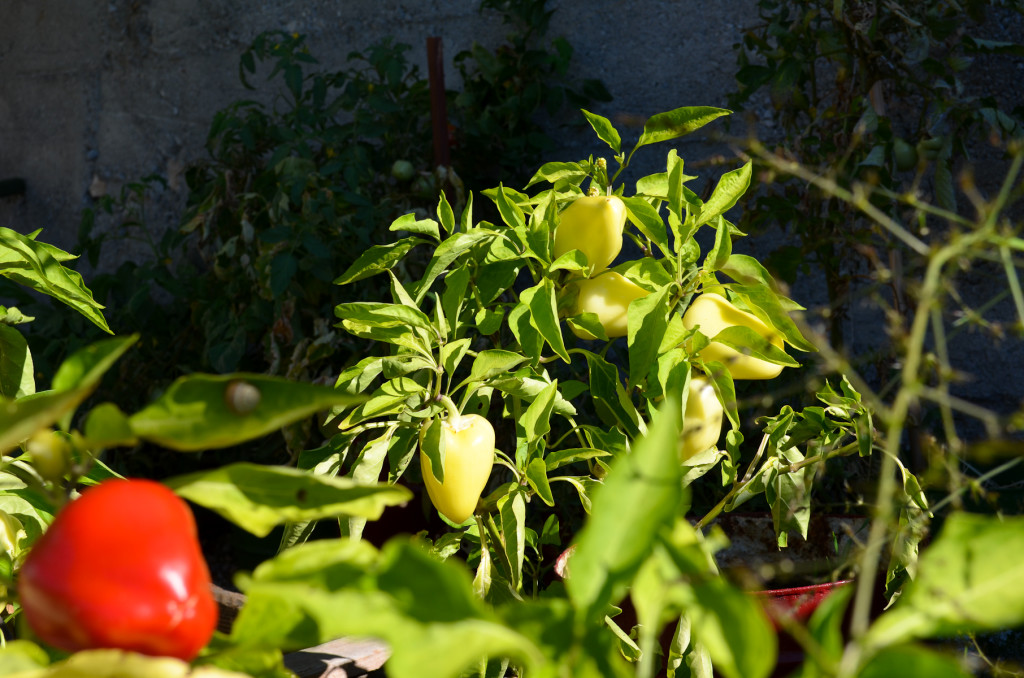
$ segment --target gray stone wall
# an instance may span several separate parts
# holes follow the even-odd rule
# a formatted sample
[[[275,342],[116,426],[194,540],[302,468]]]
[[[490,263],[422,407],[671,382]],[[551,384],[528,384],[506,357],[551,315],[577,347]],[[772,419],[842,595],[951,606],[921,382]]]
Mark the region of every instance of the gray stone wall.
[[[409,55],[426,76],[426,37],[443,38],[448,86],[458,87],[451,58],[474,41],[496,46],[506,31],[497,12],[479,12],[476,0],[278,0],[5,0],[0,19],[0,178],[24,177],[28,188],[24,200],[0,199],[0,224],[23,232],[45,227],[47,239],[65,248],[74,245],[81,211],[95,195],[116,191],[121,184],[155,172],[168,178],[173,190],[182,191],[181,168],[200,154],[213,113],[233,100],[252,95],[238,84],[238,56],[256,35],[271,28],[307,34],[311,51],[328,67],[343,67],[346,55],[388,35],[414,46]],[[732,83],[734,57],[729,46],[738,39],[742,21],[753,19],[754,0],[698,1],[567,0],[548,4],[556,10],[548,37],[564,36],[575,48],[575,76],[603,78],[615,100],[597,111],[622,123],[683,105],[723,105]],[[601,151],[587,140],[567,140],[567,158]],[[153,209],[169,212],[149,216],[169,218],[178,205],[172,200]]]

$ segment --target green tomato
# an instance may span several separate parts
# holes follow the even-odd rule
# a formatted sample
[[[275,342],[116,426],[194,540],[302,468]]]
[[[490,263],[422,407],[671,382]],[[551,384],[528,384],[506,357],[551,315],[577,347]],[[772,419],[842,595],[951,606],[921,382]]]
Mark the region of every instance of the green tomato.
[[[705,361],[718,361],[726,366],[733,379],[747,379],[754,380],[774,378],[781,373],[783,366],[744,354],[729,346],[713,341],[715,336],[728,327],[737,326],[748,327],[780,349],[784,347],[783,338],[779,332],[769,327],[753,314],[739,309],[723,297],[712,293],[705,293],[696,297],[683,315],[683,324],[688,330],[699,326],[700,332],[712,340],[710,344],[703,349],[700,354]]]
[[[577,282],[579,292],[576,307],[576,313],[590,312],[596,314],[608,338],[626,336],[628,332],[627,321],[629,303],[650,293],[615,271],[607,271],[595,277]],[[596,339],[589,332],[570,326],[575,335],[584,339]]]
[[[587,196],[578,198],[560,213],[554,236],[554,256],[557,258],[574,249],[581,251],[587,258],[592,275],[605,270],[621,251],[623,230],[626,222],[626,209],[622,200],[616,196]]]
[[[405,182],[411,180],[415,174],[415,169],[413,165],[409,160],[399,159],[394,162],[391,168],[391,175],[397,180]]]
[[[420,463],[423,478],[430,500],[437,510],[455,524],[462,524],[472,516],[490,475],[495,455],[495,434],[492,426],[483,416],[473,414],[449,417],[440,422],[444,439],[444,480],[440,483],[434,476],[430,460],[423,448],[424,442],[421,437]]]
[[[682,439],[680,449],[680,460],[683,461],[716,445],[721,435],[724,409],[718,398],[712,385],[705,377],[694,376],[690,379],[683,423]]]

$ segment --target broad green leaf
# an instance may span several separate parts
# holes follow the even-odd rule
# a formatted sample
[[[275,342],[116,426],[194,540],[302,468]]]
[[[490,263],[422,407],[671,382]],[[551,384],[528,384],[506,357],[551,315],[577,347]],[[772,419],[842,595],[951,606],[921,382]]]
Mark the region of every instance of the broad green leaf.
[[[810,506],[813,476],[807,477],[807,467],[788,473],[777,473],[766,489],[766,498],[770,505],[779,548],[788,546],[788,534],[794,531],[806,540],[811,511]],[[780,459],[789,464],[801,462],[805,457],[795,448],[790,448],[779,453]]]
[[[767,286],[761,285],[743,285],[729,284],[729,290],[739,296],[749,306],[748,310],[768,325],[775,328],[780,332],[787,343],[801,351],[816,352],[817,348],[802,335],[787,311],[787,306],[779,296]]]
[[[620,381],[617,368],[602,357],[588,351],[584,354],[589,367],[591,393],[598,413],[608,417],[631,438],[639,437],[641,433],[641,423],[639,414]]]
[[[84,283],[80,274],[63,266],[61,262],[75,258],[53,246],[45,244],[5,227],[0,227],[0,275],[52,297],[73,308],[105,332],[112,334],[102,314],[103,306],[96,301]]]
[[[551,279],[544,279],[541,283],[522,292],[520,296],[521,303],[525,304],[529,309],[530,322],[557,355],[568,364],[571,360],[565,347],[560,328],[557,307],[557,291]],[[534,355],[526,354],[535,360],[540,358],[540,354]]]
[[[437,208],[438,217],[446,233],[450,234],[455,231],[455,218],[453,210],[447,199],[444,191],[441,191]],[[440,241],[440,236],[436,234],[435,238]]]
[[[100,403],[88,412],[83,431],[89,446],[99,448],[118,446],[129,446],[137,443],[128,418],[114,403]]]
[[[414,327],[427,330],[432,333],[436,331],[429,317],[417,308],[402,304],[394,304],[374,302],[352,302],[340,304],[335,307],[335,315],[344,321],[349,321],[370,327],[392,328],[397,327]]]
[[[571,574],[566,583],[570,599],[588,620],[597,620],[603,617],[607,606],[619,600],[654,546],[658,533],[678,516],[685,492],[680,488],[681,471],[675,447],[681,425],[678,398],[668,396],[661,411],[679,415],[659,417],[645,437],[637,442],[631,454],[616,457],[603,485],[595,492],[589,520],[577,537],[575,550],[571,559]]]
[[[35,392],[35,383],[33,362],[26,338],[16,329],[8,325],[0,324],[0,397],[12,400]]]
[[[665,256],[672,256],[668,241],[668,237],[665,223],[658,210],[641,197],[623,197],[623,202],[627,210],[627,216],[630,222],[635,225],[640,232],[657,246]]]
[[[547,473],[548,468],[545,460],[538,458],[534,458],[527,467],[526,477],[529,484],[534,490],[539,498],[551,507],[555,505]]]
[[[800,363],[771,343],[751,328],[737,325],[724,328],[710,340],[733,348],[742,354],[777,364],[793,367],[799,367]]]
[[[414,246],[428,242],[418,237],[407,237],[394,242],[382,245],[374,245],[362,253],[346,270],[343,274],[334,280],[334,284],[343,285],[358,281],[389,270],[397,264]]]
[[[246,584],[247,603],[233,626],[232,641],[248,646],[268,646],[292,649],[308,647],[342,636],[371,636],[384,640],[391,648],[387,674],[395,678],[457,678],[485,657],[509,657],[532,673],[544,659],[534,644],[489,613],[475,594],[469,574],[458,559],[439,560],[412,542],[394,540],[385,545],[377,564],[368,570],[360,587],[333,586],[329,581],[313,588],[303,581],[257,579]]]
[[[551,452],[545,457],[544,461],[548,472],[558,469],[569,464],[594,458],[608,457],[612,454],[605,450],[590,447],[588,448],[567,448]]]
[[[240,373],[223,375],[194,374],[178,379],[154,402],[128,419],[136,436],[179,451],[195,451],[230,446],[266,435],[287,425],[334,406],[351,406],[364,401],[366,397],[347,394],[333,388],[257,374]],[[249,401],[241,403],[232,402],[232,396],[244,393]]]
[[[735,386],[731,375],[722,363],[716,361],[712,361],[705,364],[705,372],[710,378],[720,402],[724,404],[725,414],[735,430],[740,427]]]
[[[546,181],[553,184],[559,181],[567,181],[573,184],[580,184],[587,176],[587,171],[580,163],[566,162],[549,162],[542,165],[535,173],[526,186],[526,189],[542,181]]]
[[[29,640],[17,640],[13,639],[7,641],[0,650],[0,670],[4,676],[11,675],[33,676],[38,674],[30,672],[44,669],[50,662],[50,658],[45,650]]]
[[[102,340],[80,349],[64,360],[55,373],[52,384],[53,390],[61,391],[84,388],[93,389],[98,385],[102,377],[125,352],[140,338],[137,334],[126,337],[120,337]]]
[[[392,425],[380,436],[366,443],[345,477],[360,484],[369,485],[375,484],[379,478],[386,458],[390,442],[397,428],[396,424]],[[354,515],[348,517],[347,526],[347,535],[356,539],[360,538],[367,519],[366,516]]]
[[[692,621],[692,633],[708,651],[716,670],[728,678],[767,678],[775,667],[778,649],[776,636],[766,615],[755,598],[729,584],[719,576],[692,587],[693,600],[687,607],[687,613]]]
[[[503,378],[491,378],[488,385],[507,395],[521,398],[532,403],[538,396],[548,388],[551,382],[531,377],[515,376],[510,376]],[[552,411],[561,415],[572,416],[576,414],[576,408],[561,394],[556,390],[552,407]],[[567,387],[563,383],[563,388]]]
[[[641,298],[633,300],[627,308],[628,351],[629,359],[629,378],[631,386],[638,386],[643,382],[653,364],[657,362],[659,349],[668,325],[668,293],[671,289],[666,286]]]
[[[887,648],[872,657],[856,676],[860,678],[892,678],[898,676],[926,676],[930,678],[968,678],[974,674],[959,662],[955,656],[941,653],[923,646],[911,645]]]
[[[182,497],[214,511],[240,527],[259,537],[265,537],[275,526],[291,521],[315,520],[343,516],[358,516],[374,520],[379,518],[385,507],[404,503],[412,497],[411,492],[401,486],[360,483],[348,478],[317,476],[295,468],[266,466],[243,462],[227,465],[211,471],[202,471],[172,478],[164,482]]]
[[[440,233],[437,221],[430,219],[419,219],[415,213],[409,213],[395,219],[389,227],[389,231],[395,232],[404,231],[411,233],[428,236],[440,242]]]
[[[507,373],[527,360],[525,356],[515,352],[498,349],[489,349],[480,351],[474,360],[470,373],[464,383],[477,382],[483,382],[493,377]]]
[[[704,204],[702,208],[696,223],[698,226],[708,223],[722,215],[736,204],[739,199],[744,195],[749,187],[752,174],[752,161],[749,161],[742,167],[722,175],[712,194]]]
[[[519,303],[508,313],[508,325],[520,346],[521,352],[535,362],[540,359],[544,344],[544,338],[531,320],[530,309],[526,300],[520,299]]]
[[[550,430],[550,422],[558,389],[558,381],[553,381],[540,392],[529,406],[520,420],[528,443],[533,444],[545,436]]]
[[[715,242],[713,247],[706,257],[703,268],[705,273],[713,273],[721,269],[731,255],[732,247],[731,237],[730,237],[727,224],[723,218],[719,216],[717,221]]]
[[[516,490],[505,496],[498,504],[505,554],[510,568],[511,584],[515,590],[521,590],[522,584],[522,569],[525,556],[526,531],[526,508],[523,490]]]
[[[607,118],[590,112],[586,110],[580,109],[597,135],[599,139],[607,143],[614,153],[620,153],[621,147],[621,138],[618,132]]]
[[[425,427],[422,431],[422,440],[420,446],[421,452],[429,460],[431,473],[438,483],[443,483],[444,477],[446,446],[447,438],[444,434],[443,424],[441,420],[436,418],[431,420],[429,424],[424,424]]]
[[[710,107],[682,107],[671,111],[654,115],[645,122],[644,130],[637,144],[637,148],[647,145],[677,138],[689,134],[719,117],[730,114],[728,110]]]
[[[915,579],[910,582],[894,607],[873,624],[865,640],[877,648],[899,644],[910,640],[1010,628],[1024,624],[1024,516],[1007,517],[954,513],[946,520],[939,537],[921,554]]]
[[[478,244],[497,237],[493,231],[482,229],[475,229],[471,231],[455,233],[440,244],[434,251],[423,277],[413,288],[415,298],[418,304],[425,298],[430,287],[436,278],[446,271],[453,262]]]
[[[495,196],[495,201],[502,219],[507,226],[516,230],[524,229],[526,225],[525,217],[522,209],[508,197],[503,186],[499,186]]]

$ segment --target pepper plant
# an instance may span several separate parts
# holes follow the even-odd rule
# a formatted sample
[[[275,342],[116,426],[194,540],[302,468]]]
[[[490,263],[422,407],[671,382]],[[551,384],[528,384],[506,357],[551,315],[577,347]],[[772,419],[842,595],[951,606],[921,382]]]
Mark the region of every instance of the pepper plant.
[[[675,447],[685,487],[714,469],[727,489],[706,520],[760,495],[771,505],[781,545],[793,534],[806,535],[814,473],[808,467],[838,455],[871,454],[871,416],[847,381],[825,386],[819,395],[826,405],[797,412],[788,407],[764,424],[764,440],[750,448],[736,397],[738,380],[768,379],[800,364],[786,349],[814,351],[789,314],[799,309],[755,258],[734,250],[734,241],[743,235],[725,216],[750,185],[751,163],[723,174],[706,201],[688,188],[683,159],[669,150],[665,171],[639,179],[634,188],[616,182],[635,152],[649,145],[677,139],[729,113],[715,107],[686,107],[651,117],[633,148],[624,152],[619,134],[605,117],[584,112],[600,140],[609,146],[615,167],[604,158],[544,163],[523,191],[503,186],[485,192],[502,223],[474,222],[472,194],[458,218],[443,194],[434,220],[407,215],[392,223],[395,241],[370,248],[336,281],[344,286],[377,274],[389,277],[392,300],[344,303],[335,308],[340,327],[379,348],[341,372],[336,385],[342,392],[370,394],[362,405],[338,409],[328,426],[338,431],[327,446],[299,460],[312,470],[374,480],[386,470],[388,481],[425,482],[435,505],[453,519],[436,497],[436,486],[475,504],[481,488],[460,487],[461,472],[449,480],[448,455],[463,457],[465,444],[443,433],[444,425],[466,416],[484,416],[495,427],[495,470],[472,519],[460,512],[435,546],[448,554],[462,544],[477,569],[478,585],[493,598],[538,591],[553,564],[542,557],[542,547],[569,537],[613,459],[628,453],[659,416],[659,404],[668,396],[710,386],[714,404],[679,401],[676,416],[689,412]],[[411,252],[426,247],[430,255],[420,277],[403,281],[397,272]],[[703,230],[714,232],[713,247],[703,253],[696,237]],[[357,519],[342,529],[357,537],[363,527]],[[490,450],[480,449],[481,464],[490,464]],[[697,451],[687,439],[709,441]]]

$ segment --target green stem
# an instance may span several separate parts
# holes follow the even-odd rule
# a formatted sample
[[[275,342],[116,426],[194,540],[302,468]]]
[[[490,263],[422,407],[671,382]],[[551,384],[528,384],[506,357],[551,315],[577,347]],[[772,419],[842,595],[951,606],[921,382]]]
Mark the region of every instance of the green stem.
[[[461,417],[461,413],[453,401],[449,396],[442,394],[438,394],[435,398],[435,400],[443,405],[446,409],[448,413],[448,418],[453,420]]]

